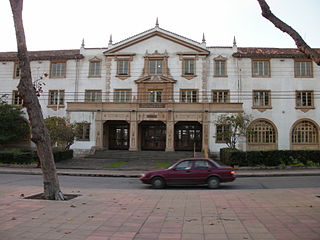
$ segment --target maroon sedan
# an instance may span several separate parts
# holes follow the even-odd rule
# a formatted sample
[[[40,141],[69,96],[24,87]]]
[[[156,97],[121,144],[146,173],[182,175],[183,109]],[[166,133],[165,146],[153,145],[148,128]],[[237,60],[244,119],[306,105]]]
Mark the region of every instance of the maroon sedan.
[[[230,182],[235,180],[235,171],[231,168],[226,168],[221,166],[217,163],[211,159],[199,158],[189,158],[187,159],[183,159],[179,161],[167,169],[152,171],[148,172],[140,177],[141,181],[146,184],[151,184],[155,188],[163,188],[167,185],[202,185],[207,184],[209,188],[218,188],[221,182]]]

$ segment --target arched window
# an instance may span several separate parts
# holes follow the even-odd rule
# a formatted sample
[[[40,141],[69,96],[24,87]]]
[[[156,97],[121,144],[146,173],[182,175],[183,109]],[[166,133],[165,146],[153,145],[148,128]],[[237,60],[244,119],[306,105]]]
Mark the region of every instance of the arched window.
[[[318,131],[316,125],[309,121],[302,121],[299,123],[293,128],[292,133],[292,143],[295,144],[314,144],[318,143]]]
[[[253,122],[249,128],[248,137],[248,143],[251,144],[263,144],[276,143],[276,133],[275,129],[271,123],[265,120],[260,120]]]

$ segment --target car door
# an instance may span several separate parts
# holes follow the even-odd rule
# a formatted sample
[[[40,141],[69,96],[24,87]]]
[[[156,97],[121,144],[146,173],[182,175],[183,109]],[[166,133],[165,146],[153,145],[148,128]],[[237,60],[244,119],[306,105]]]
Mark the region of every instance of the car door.
[[[190,180],[192,179],[192,165],[193,161],[189,160],[186,160],[179,163],[167,174],[166,178],[167,184],[172,185],[181,185],[190,184]]]
[[[202,184],[206,183],[207,179],[212,173],[214,169],[214,166],[207,161],[209,160],[204,159],[200,159],[195,161],[193,166],[192,173],[192,177],[193,177],[192,181],[196,184]]]

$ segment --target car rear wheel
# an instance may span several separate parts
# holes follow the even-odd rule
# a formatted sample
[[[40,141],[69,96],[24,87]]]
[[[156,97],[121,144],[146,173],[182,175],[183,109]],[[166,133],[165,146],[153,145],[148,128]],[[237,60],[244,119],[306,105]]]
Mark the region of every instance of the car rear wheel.
[[[165,180],[163,178],[159,177],[156,177],[152,179],[152,187],[158,189],[164,188],[166,184],[165,185]]]
[[[214,189],[219,188],[220,184],[220,179],[217,177],[210,177],[207,182],[208,183],[208,187],[211,189]]]

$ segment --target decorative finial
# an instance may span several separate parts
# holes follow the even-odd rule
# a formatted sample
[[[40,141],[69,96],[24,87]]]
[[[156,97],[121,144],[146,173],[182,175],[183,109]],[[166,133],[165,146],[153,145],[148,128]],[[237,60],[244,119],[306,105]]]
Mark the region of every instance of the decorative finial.
[[[205,36],[204,32],[203,34],[202,43],[206,43]]]
[[[156,19],[156,23],[155,27],[159,27],[158,16]]]
[[[110,34],[109,45],[112,45],[113,43],[112,38],[112,34]]]
[[[84,37],[82,40],[81,48],[84,48],[85,46]]]
[[[236,39],[234,35],[233,44],[233,48],[232,46],[233,52],[237,52],[238,51],[237,46]]]

